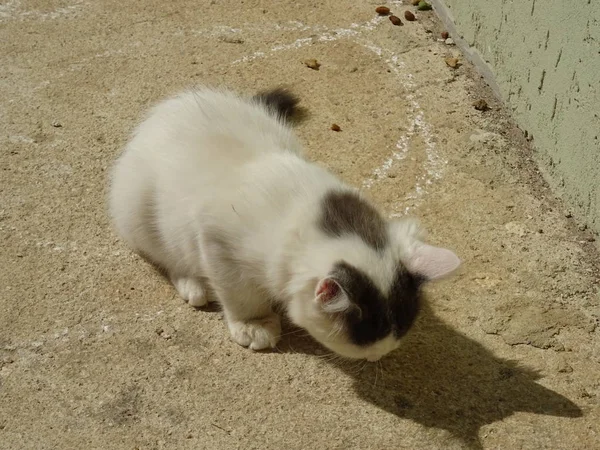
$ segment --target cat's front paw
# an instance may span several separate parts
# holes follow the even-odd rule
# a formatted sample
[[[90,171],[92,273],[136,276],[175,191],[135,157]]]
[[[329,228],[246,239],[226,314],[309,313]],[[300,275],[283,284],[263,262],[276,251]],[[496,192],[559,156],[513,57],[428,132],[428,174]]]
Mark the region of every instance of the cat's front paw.
[[[208,301],[206,293],[199,280],[194,278],[184,277],[173,277],[172,281],[180,296],[189,303],[190,306],[197,307],[201,307],[206,305]]]
[[[280,316],[273,314],[261,319],[257,319],[244,322],[242,321],[229,321],[229,327],[233,340],[241,346],[248,347],[253,350],[260,350],[275,347],[280,337],[281,331]]]

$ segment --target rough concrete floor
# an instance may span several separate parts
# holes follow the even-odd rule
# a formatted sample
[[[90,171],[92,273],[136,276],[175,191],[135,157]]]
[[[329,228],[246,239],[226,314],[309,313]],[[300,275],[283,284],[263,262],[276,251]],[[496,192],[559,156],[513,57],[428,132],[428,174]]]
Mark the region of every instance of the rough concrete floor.
[[[435,40],[441,30],[431,11],[400,27],[375,16],[373,1],[148,0],[144,1],[11,0],[0,3],[0,150],[0,225],[2,270],[0,274],[0,448],[5,449],[187,449],[585,449],[600,448],[600,344],[598,332],[597,254],[594,245],[540,179],[526,142],[466,63],[453,71],[443,60],[458,50]],[[106,173],[142,112],[154,101],[193,83],[224,84],[248,92],[284,83],[296,89],[312,116],[297,130],[310,155],[353,184],[361,186],[390,214],[412,213],[421,217],[435,243],[450,245],[465,259],[460,275],[428,289],[429,305],[403,347],[376,366],[330,361],[324,351],[303,334],[290,330],[275,353],[253,353],[230,342],[219,312],[195,311],[178,299],[172,287],[117,239],[105,214]],[[481,113],[470,105],[485,97],[493,110]],[[306,58],[316,58],[322,65],[318,72],[302,65]],[[407,6],[389,5],[402,17]],[[341,132],[330,131],[331,123],[340,124]]]

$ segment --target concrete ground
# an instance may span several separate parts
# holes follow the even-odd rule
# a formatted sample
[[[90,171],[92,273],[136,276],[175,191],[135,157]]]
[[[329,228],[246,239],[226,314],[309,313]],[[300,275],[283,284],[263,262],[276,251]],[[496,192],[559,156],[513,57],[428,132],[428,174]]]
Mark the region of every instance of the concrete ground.
[[[388,4],[406,24],[395,27],[386,17],[376,18],[374,1],[147,0],[11,0],[0,3],[0,239],[0,449],[462,449],[600,449],[600,367],[598,255],[592,236],[578,228],[563,204],[547,189],[534,163],[529,144],[467,64],[449,68],[444,58],[459,55],[455,47],[436,41],[442,28],[432,12],[417,13],[417,22],[406,22],[402,11],[415,8],[394,2]],[[403,347],[377,365],[331,361],[326,352],[297,330],[289,329],[276,352],[254,353],[231,342],[218,311],[195,311],[177,297],[173,288],[118,240],[107,218],[105,200],[108,170],[143,111],[157,99],[195,83],[224,84],[247,93],[285,83],[297,91],[311,115],[297,130],[311,157],[367,192],[389,215],[415,214],[423,220],[433,242],[451,246],[465,262],[457,277],[428,288],[429,305]],[[483,97],[492,109],[476,111],[471,104]],[[317,72],[302,63],[314,57],[322,64]],[[340,133],[329,130],[334,122],[341,127]]]

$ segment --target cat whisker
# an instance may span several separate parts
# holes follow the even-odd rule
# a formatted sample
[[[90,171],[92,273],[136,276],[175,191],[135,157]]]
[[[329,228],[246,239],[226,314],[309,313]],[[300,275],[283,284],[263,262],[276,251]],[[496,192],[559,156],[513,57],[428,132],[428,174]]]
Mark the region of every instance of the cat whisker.
[[[307,330],[299,329],[297,330],[296,330],[281,334],[280,337],[283,337],[291,335],[296,335],[302,333],[304,334],[299,335],[302,337],[309,336],[308,332],[305,331]]]
[[[343,328],[341,324],[337,323],[335,323],[328,335],[328,338],[335,338],[339,336],[343,330]]]
[[[374,386],[376,389],[377,385],[379,369],[379,361],[377,361],[375,365],[375,381]]]
[[[345,359],[346,364],[353,364],[347,368],[352,375],[355,375],[361,373],[364,368],[366,364],[366,361],[362,360],[354,361],[346,361]]]
[[[331,352],[323,355],[317,355],[318,358],[328,362],[337,361],[335,360],[339,359],[339,355]]]
[[[292,346],[288,344],[288,351],[285,351],[280,348],[277,346],[274,348],[280,353],[285,353],[298,354],[301,352],[297,352]]]

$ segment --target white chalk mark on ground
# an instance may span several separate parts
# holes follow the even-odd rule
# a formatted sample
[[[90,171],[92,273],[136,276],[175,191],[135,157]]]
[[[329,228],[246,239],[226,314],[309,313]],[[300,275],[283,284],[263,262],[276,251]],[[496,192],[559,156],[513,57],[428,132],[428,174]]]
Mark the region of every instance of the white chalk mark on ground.
[[[419,201],[427,191],[427,187],[437,180],[441,179],[446,161],[440,156],[435,143],[431,126],[425,119],[424,113],[415,95],[411,93],[406,97],[409,102],[409,115],[408,120],[410,124],[408,132],[397,141],[396,147],[391,156],[379,167],[374,170],[372,176],[363,182],[363,187],[368,189],[376,182],[386,177],[395,162],[405,159],[410,150],[410,143],[415,135],[420,135],[425,145],[426,159],[423,169],[424,173],[417,176],[413,191],[404,198],[412,201],[412,205],[406,206],[402,212],[396,211],[390,215],[394,217],[399,217],[409,212],[413,207],[418,205]],[[372,42],[360,40],[357,42],[383,59],[388,67],[396,76],[406,91],[412,92],[416,89],[412,73],[408,72],[405,65],[393,51],[376,46]]]
[[[327,30],[325,26],[313,27],[298,23],[302,27],[293,29],[294,32],[298,29],[304,31],[311,31],[312,33],[321,31],[320,35],[296,39],[293,43],[276,45],[267,51],[258,51],[233,61],[232,64],[236,64],[248,62],[261,58],[267,57],[274,53],[284,50],[296,49],[318,42],[333,42],[344,38],[357,37],[363,32],[369,30],[373,30],[382,19],[381,17],[376,17],[370,21],[362,24],[351,24],[350,28],[339,28],[332,30]],[[285,29],[283,26],[281,29]]]
[[[177,31],[177,35],[191,34],[217,38],[227,35],[243,36],[245,30],[260,32],[276,30],[286,32],[308,32],[310,36],[297,38],[291,42],[274,45],[267,49],[258,49],[253,52],[231,62],[232,65],[247,63],[259,59],[267,58],[279,52],[296,50],[315,43],[325,43],[348,39],[375,54],[384,62],[404,89],[409,93],[406,97],[408,104],[408,130],[398,138],[391,152],[361,185],[365,189],[370,189],[381,180],[386,179],[389,173],[395,165],[404,160],[412,153],[414,139],[419,137],[425,145],[425,159],[421,172],[416,176],[412,191],[406,194],[405,198],[393,207],[392,217],[402,216],[418,205],[433,183],[442,178],[446,162],[437,150],[432,127],[427,121],[423,110],[415,93],[416,86],[413,75],[406,65],[394,51],[377,46],[364,37],[367,33],[375,29],[388,18],[376,16],[370,20],[361,24],[353,23],[346,28],[331,29],[322,25],[310,25],[297,21],[292,21],[282,24],[261,25],[247,24],[234,28],[223,25],[215,25],[206,29],[182,31]],[[0,7],[0,21],[8,16],[15,16],[31,13],[26,11],[22,11],[19,0],[13,0]],[[84,64],[95,58],[101,58],[128,53],[123,49],[116,51],[106,51],[72,64],[69,70],[80,70]],[[45,82],[36,89],[41,89],[50,83]],[[71,8],[80,7],[79,3]],[[391,2],[396,5],[402,2]],[[134,47],[141,45],[135,42]]]
[[[11,0],[0,5],[0,22],[4,22],[12,20],[22,20],[33,19],[52,20],[65,17],[76,14],[83,5],[83,2],[76,2],[75,4],[64,7],[55,8],[55,9],[47,12],[43,12],[38,10],[26,10],[24,6],[22,6],[22,1],[18,0]]]

